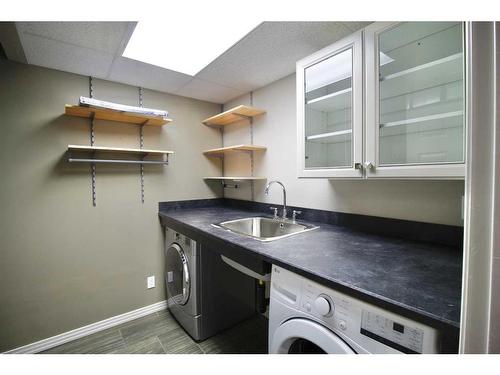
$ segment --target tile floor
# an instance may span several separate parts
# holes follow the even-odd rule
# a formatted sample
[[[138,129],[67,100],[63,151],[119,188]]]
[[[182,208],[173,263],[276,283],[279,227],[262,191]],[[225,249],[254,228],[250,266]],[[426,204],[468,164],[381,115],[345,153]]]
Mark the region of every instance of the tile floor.
[[[267,353],[267,319],[261,315],[257,315],[252,318],[201,342],[197,343],[182,329],[168,311],[161,311],[79,339],[48,350],[42,353],[53,354],[105,354],[109,353],[122,354],[220,354],[262,354]]]

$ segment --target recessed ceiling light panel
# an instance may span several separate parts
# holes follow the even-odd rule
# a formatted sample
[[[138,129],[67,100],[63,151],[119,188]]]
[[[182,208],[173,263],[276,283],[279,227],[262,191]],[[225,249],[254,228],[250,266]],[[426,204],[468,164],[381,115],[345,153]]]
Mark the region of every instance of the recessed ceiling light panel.
[[[136,27],[123,53],[124,57],[194,76],[200,71],[256,27],[260,22],[242,19],[230,21],[218,22],[213,20],[202,23],[198,22],[194,25],[184,20],[173,21],[163,24],[148,22],[139,22]]]

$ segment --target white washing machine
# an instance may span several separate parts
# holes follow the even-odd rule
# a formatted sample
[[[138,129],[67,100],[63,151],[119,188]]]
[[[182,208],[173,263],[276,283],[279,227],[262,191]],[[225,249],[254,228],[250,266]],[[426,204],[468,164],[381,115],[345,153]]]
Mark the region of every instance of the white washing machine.
[[[439,337],[436,329],[408,319],[320,285],[292,272],[273,265],[272,270],[269,321],[269,352],[282,354],[309,353],[353,354],[358,353],[439,353]]]

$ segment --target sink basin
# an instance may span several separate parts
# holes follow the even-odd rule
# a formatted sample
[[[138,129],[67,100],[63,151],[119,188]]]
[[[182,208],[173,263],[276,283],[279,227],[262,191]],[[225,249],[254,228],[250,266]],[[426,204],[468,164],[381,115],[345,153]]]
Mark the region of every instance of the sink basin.
[[[285,221],[262,217],[252,217],[222,222],[218,224],[215,224],[215,226],[223,228],[235,233],[251,237],[263,241],[271,241],[310,231],[318,228],[317,226],[305,225],[289,221]]]

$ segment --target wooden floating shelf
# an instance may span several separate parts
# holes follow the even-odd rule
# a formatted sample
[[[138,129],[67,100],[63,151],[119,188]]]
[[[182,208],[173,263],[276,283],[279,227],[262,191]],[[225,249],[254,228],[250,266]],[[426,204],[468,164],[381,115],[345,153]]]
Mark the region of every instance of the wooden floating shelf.
[[[105,120],[125,123],[130,124],[141,125],[162,126],[172,122],[174,120],[156,116],[144,115],[140,114],[113,110],[74,105],[65,105],[65,114],[78,117],[89,118],[93,115],[96,120]]]
[[[161,150],[145,149],[125,148],[107,147],[91,146],[75,145],[68,145],[68,151],[85,152],[102,152],[113,153],[132,154],[145,156],[146,155],[169,155],[175,153],[172,151]]]
[[[216,115],[208,118],[201,122],[206,125],[219,126],[223,126],[231,124],[242,120],[246,118],[251,118],[265,113],[266,111],[253,107],[244,105],[240,105],[226,111]]]
[[[242,144],[241,145],[237,145],[219,148],[204,151],[203,153],[207,156],[218,157],[222,157],[226,153],[228,153],[236,151],[245,151],[249,152],[258,151],[265,151],[267,148],[263,146],[250,145],[246,145]]]
[[[205,177],[202,179],[207,180],[227,180],[240,181],[251,180],[265,180],[268,178],[264,177],[253,177],[249,176],[245,177],[231,177],[222,176],[218,177]]]

